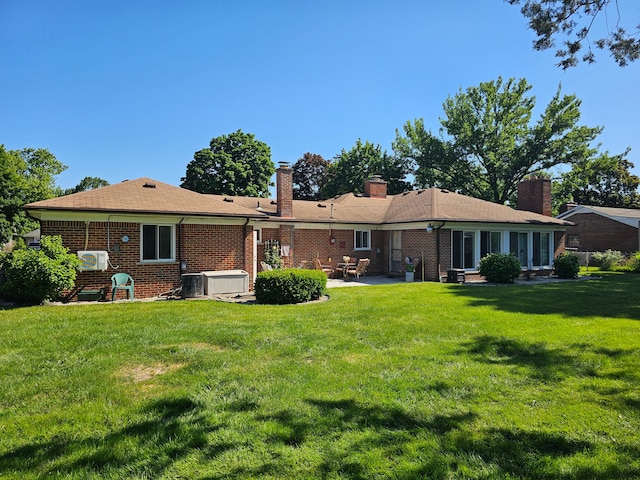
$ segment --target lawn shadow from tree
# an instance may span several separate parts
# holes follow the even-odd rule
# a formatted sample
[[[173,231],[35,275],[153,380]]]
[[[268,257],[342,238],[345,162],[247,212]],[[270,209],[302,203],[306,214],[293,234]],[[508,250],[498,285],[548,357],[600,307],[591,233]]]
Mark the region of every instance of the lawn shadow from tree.
[[[636,478],[640,473],[640,469],[624,462],[617,462],[595,467],[591,463],[575,465],[570,469],[563,471],[552,466],[550,461],[566,457],[588,455],[596,449],[597,445],[588,441],[572,439],[559,434],[540,431],[527,431],[516,429],[491,428],[484,431],[479,437],[459,435],[446,445],[451,452],[462,457],[480,457],[488,465],[493,465],[497,471],[486,478],[514,478],[548,480],[600,479],[605,480],[616,480],[624,478]],[[636,458],[640,451],[637,446],[619,445],[615,453],[626,456],[630,460]]]
[[[471,307],[488,307],[507,312],[530,314],[556,314],[579,317],[597,317],[626,318],[640,320],[640,290],[638,286],[640,275],[634,274],[617,274],[591,280],[580,280],[556,283],[487,286],[471,285],[456,285],[448,288],[448,292],[466,300],[466,304]]]
[[[258,420],[265,422],[276,422],[281,427],[279,434],[270,438],[268,443],[279,444],[298,449],[308,441],[317,442],[318,438],[331,439],[320,453],[322,458],[317,468],[318,474],[321,478],[330,478],[369,479],[373,474],[367,461],[367,451],[382,451],[385,458],[393,458],[402,455],[417,436],[432,435],[439,437],[462,427],[476,418],[475,414],[469,412],[455,413],[448,415],[436,415],[431,418],[415,416],[403,410],[400,406],[368,405],[349,399],[341,400],[307,399],[306,403],[314,408],[315,412],[311,415],[303,415],[287,410],[280,411],[273,414],[260,416]],[[435,455],[429,462],[429,471],[447,472],[449,468],[449,459]],[[258,475],[266,472],[262,469],[249,471],[234,471],[233,475]],[[395,478],[416,478],[413,470],[405,476],[398,472]]]
[[[568,374],[579,374],[575,368],[576,358],[565,349],[551,348],[540,342],[532,343],[503,337],[485,336],[476,337],[463,345],[462,353],[469,353],[482,362],[492,364],[502,364],[525,368],[528,372],[530,377],[546,382],[553,382],[561,380]]]
[[[207,434],[221,427],[210,425],[199,412],[199,406],[188,398],[158,399],[145,407],[141,412],[152,419],[138,422],[102,436],[58,435],[44,441],[28,444],[0,455],[0,476],[25,470],[38,472],[40,476],[76,475],[126,477],[160,478],[175,462],[198,449],[211,456],[216,456],[236,446],[230,444],[208,445]]]

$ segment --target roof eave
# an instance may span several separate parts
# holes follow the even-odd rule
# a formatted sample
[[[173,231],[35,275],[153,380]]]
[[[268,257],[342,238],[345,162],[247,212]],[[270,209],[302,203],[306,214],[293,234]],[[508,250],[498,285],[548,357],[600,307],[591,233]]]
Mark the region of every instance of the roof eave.
[[[25,205],[22,208],[28,212],[58,211],[96,213],[128,214],[137,215],[151,214],[156,215],[175,215],[186,216],[209,217],[242,218],[266,218],[267,216],[261,213],[249,214],[238,214],[215,212],[197,212],[179,211],[157,210],[145,210],[98,208],[82,208],[54,207],[56,206],[42,207]]]

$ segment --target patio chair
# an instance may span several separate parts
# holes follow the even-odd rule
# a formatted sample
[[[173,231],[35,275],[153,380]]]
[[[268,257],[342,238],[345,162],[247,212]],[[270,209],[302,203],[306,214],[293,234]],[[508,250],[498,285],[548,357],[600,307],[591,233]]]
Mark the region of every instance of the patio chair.
[[[361,275],[366,275],[366,272],[370,264],[370,260],[365,258],[366,259],[360,259],[355,267],[351,267],[347,269],[345,279],[349,279],[349,275],[353,275],[354,279],[359,279]]]
[[[114,301],[118,290],[123,290],[127,291],[127,296],[130,300],[134,300],[134,282],[133,278],[129,275],[125,273],[118,273],[111,276],[112,286],[112,301]]]
[[[327,265],[323,265],[319,259],[320,258],[315,258],[314,261],[314,266],[316,270],[322,270],[328,277],[333,275],[334,271],[334,270],[331,266]]]

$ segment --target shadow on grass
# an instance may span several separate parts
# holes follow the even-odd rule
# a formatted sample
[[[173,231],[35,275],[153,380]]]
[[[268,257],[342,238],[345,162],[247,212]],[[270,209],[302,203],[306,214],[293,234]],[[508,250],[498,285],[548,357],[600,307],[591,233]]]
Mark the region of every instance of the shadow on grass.
[[[45,441],[32,443],[0,455],[0,475],[24,471],[37,472],[37,476],[60,475],[98,475],[155,478],[159,477],[175,462],[198,448],[211,455],[217,455],[235,446],[231,445],[207,445],[207,434],[217,428],[207,424],[203,417],[197,414],[197,405],[187,398],[157,400],[142,411],[143,415],[152,419],[135,423],[102,436],[59,435]]]
[[[544,432],[501,429],[489,429],[479,437],[458,437],[448,446],[452,451],[463,457],[481,457],[486,464],[493,465],[496,471],[489,478],[558,479],[595,479],[610,480],[628,478],[636,478],[640,473],[640,469],[628,463],[612,461],[607,465],[593,466],[593,462],[586,461],[582,464],[576,464],[569,470],[561,471],[550,464],[550,460],[573,456],[586,458],[598,447],[590,442],[570,439],[560,435]],[[620,446],[617,451],[630,459],[638,458],[640,451],[637,447]]]
[[[600,279],[575,281],[534,285],[487,286],[457,285],[447,290],[454,295],[468,299],[468,306],[487,306],[501,311],[532,314],[560,314],[570,316],[597,316],[635,319],[640,320],[640,275],[633,274],[606,275]]]
[[[532,343],[503,337],[485,336],[479,336],[463,345],[465,351],[474,355],[481,361],[486,363],[511,365],[526,368],[531,377],[547,382],[561,380],[568,374],[580,374],[574,368],[575,358],[564,350],[550,348],[543,343]]]
[[[586,459],[584,466],[575,466],[566,475],[554,461],[568,457],[588,457],[598,448],[595,444],[550,433],[503,429],[472,430],[477,415],[467,412],[429,416],[411,414],[397,406],[372,405],[350,400],[331,400],[309,399],[305,402],[310,409],[280,411],[270,415],[257,416],[255,411],[238,410],[238,425],[256,431],[245,441],[211,443],[212,433],[220,429],[230,429],[231,425],[210,425],[199,405],[186,398],[157,400],[141,412],[147,419],[102,436],[55,436],[47,441],[31,443],[0,456],[0,476],[27,473],[34,477],[157,478],[174,475],[183,479],[197,473],[198,478],[221,479],[225,478],[296,477],[362,479],[390,477],[405,480],[420,478],[498,478],[547,479],[591,478],[608,479],[629,478],[640,475],[640,471],[631,460],[640,454],[637,446],[619,445],[610,456],[612,464],[595,466]],[[190,470],[184,473],[175,470],[177,464],[184,465],[187,458]],[[231,453],[235,461],[229,463],[218,457]],[[209,468],[217,472],[206,475]],[[235,435],[222,434],[227,439]]]

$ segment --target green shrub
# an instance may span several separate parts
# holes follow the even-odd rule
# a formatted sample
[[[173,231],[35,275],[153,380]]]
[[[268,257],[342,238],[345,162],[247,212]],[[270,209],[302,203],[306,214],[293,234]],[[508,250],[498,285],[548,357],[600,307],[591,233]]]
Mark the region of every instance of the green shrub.
[[[578,256],[568,252],[566,252],[557,256],[554,260],[554,271],[559,278],[570,279],[577,278],[580,270],[580,261]]]
[[[640,252],[636,252],[626,259],[616,265],[612,267],[612,271],[621,272],[640,273]]]
[[[39,249],[26,248],[18,248],[2,256],[0,268],[4,271],[4,281],[0,286],[0,295],[4,298],[27,304],[39,304],[47,300],[54,300],[60,297],[61,293],[74,287],[79,261],[75,254],[70,254],[62,244],[61,236],[42,236]]]
[[[318,270],[294,269],[278,270],[266,271],[258,273],[255,284],[255,293],[257,301],[261,303],[272,304],[291,304],[300,303],[320,298],[325,293],[327,280],[326,274]]]
[[[604,252],[599,252],[593,253],[591,257],[593,261],[595,266],[599,266],[601,270],[608,271],[613,271],[615,267],[621,264],[623,260],[623,256],[621,252],[609,249]]]
[[[516,278],[520,275],[522,267],[518,259],[514,256],[510,254],[502,254],[494,253],[483,257],[480,261],[479,273],[487,279],[487,281],[497,283],[513,283]]]

